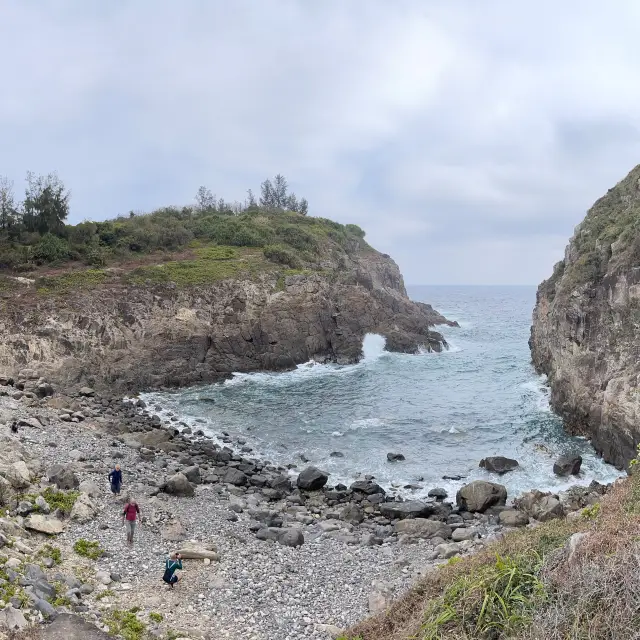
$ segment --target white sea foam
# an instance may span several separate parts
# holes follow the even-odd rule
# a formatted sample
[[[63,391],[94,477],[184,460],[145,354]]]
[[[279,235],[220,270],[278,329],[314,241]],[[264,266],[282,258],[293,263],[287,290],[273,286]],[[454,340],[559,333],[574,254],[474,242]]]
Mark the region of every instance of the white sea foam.
[[[521,384],[520,387],[525,391],[525,395],[531,398],[539,411],[546,412],[551,412],[550,401],[550,391],[547,385],[547,378],[544,374],[534,379]]]

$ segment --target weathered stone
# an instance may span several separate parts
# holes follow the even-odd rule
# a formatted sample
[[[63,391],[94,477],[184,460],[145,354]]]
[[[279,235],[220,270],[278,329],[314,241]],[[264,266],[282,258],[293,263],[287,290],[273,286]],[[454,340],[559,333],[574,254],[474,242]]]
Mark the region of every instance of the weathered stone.
[[[60,464],[56,464],[48,469],[47,474],[49,481],[56,485],[58,489],[67,490],[76,489],[79,485],[79,480],[75,473],[67,466]]]
[[[396,523],[395,528],[396,532],[414,538],[431,539],[436,537],[440,537],[446,539],[450,537],[452,532],[451,527],[439,521],[422,518],[415,518],[402,520]]]
[[[76,521],[80,523],[87,523],[96,517],[98,513],[98,509],[87,494],[81,493],[76,500],[71,511],[70,518],[72,521]]]
[[[219,561],[219,555],[214,545],[208,545],[192,543],[185,543],[178,551],[184,559],[203,559],[208,558],[212,561]]]
[[[379,505],[379,510],[382,515],[390,519],[426,518],[434,513],[435,505],[419,501],[408,501],[404,502],[387,502]]]
[[[582,457],[578,455],[563,455],[557,459],[553,466],[553,472],[557,475],[562,476],[575,475],[579,474],[582,462]]]
[[[24,525],[26,529],[32,530],[52,535],[59,534],[64,530],[64,526],[62,522],[55,518],[37,514],[31,514],[25,521]]]
[[[229,467],[226,472],[222,479],[222,482],[233,485],[238,486],[244,486],[248,484],[248,478],[246,474],[239,470],[233,467]]]
[[[301,489],[311,491],[322,489],[326,484],[328,480],[329,474],[313,466],[309,466],[300,472],[297,479],[297,486]]]
[[[173,495],[185,497],[191,497],[195,495],[195,491],[192,484],[188,480],[182,473],[176,473],[167,480],[162,487],[163,492]]]
[[[546,521],[564,516],[564,508],[557,496],[549,493],[545,493],[535,490],[524,494],[514,501],[514,506],[536,520],[542,521]]]
[[[478,480],[470,483],[458,490],[456,497],[456,502],[459,507],[467,511],[474,512],[484,512],[490,507],[496,505],[502,505],[506,504],[507,494],[506,488],[502,485]]]
[[[388,453],[387,454],[387,460],[390,462],[403,461],[405,460],[405,456],[401,453],[396,453],[390,452]]]
[[[188,480],[188,481],[196,484],[200,484],[202,480],[201,479],[201,474],[200,467],[196,465],[184,468],[182,472]]]
[[[363,493],[370,496],[374,494],[386,494],[385,490],[379,485],[371,481],[356,481],[349,487],[353,491]]]
[[[510,527],[517,527],[526,526],[529,522],[529,517],[523,512],[513,509],[508,509],[501,512],[498,517],[500,524]]]
[[[492,472],[501,475],[517,468],[519,464],[517,460],[508,458],[501,456],[493,456],[482,459],[478,465],[490,472]]]
[[[354,504],[347,504],[343,509],[340,515],[340,519],[351,524],[358,524],[362,522],[365,518],[365,514],[363,509]]]
[[[111,636],[96,627],[77,615],[64,613],[59,615],[51,624],[42,627],[40,631],[41,636],[41,640],[113,640]]]

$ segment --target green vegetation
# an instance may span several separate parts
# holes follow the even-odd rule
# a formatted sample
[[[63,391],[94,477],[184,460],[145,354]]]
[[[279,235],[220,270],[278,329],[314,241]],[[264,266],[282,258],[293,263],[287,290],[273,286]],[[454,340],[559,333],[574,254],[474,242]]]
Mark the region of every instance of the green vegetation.
[[[60,548],[54,545],[47,543],[38,551],[38,556],[44,558],[51,558],[56,565],[61,563],[62,557]]]
[[[127,640],[141,640],[145,637],[146,625],[136,617],[137,610],[135,608],[126,611],[122,610],[114,610],[107,615],[104,620],[108,627],[110,634],[120,636]]]
[[[149,619],[153,622],[157,624],[161,623],[164,619],[162,614],[155,612],[150,612],[149,615]]]
[[[99,601],[105,598],[114,596],[115,594],[114,590],[108,589],[104,589],[106,590],[102,591],[95,596],[95,600]]]
[[[554,274],[545,285],[552,288],[561,275],[566,274],[562,285],[571,288],[587,284],[599,282],[606,273],[612,269],[624,269],[640,266],[640,197],[638,191],[638,181],[640,177],[640,165],[632,170],[627,176],[592,206],[584,220],[576,230],[573,244],[578,258],[567,264],[563,262],[554,270]]]
[[[146,214],[133,212],[104,222],[86,221],[76,225],[65,225],[70,205],[70,195],[56,174],[40,177],[28,174],[24,202],[18,203],[10,181],[0,176],[0,274],[25,274],[36,279],[36,289],[41,294],[65,293],[71,290],[93,288],[112,281],[139,284],[172,282],[179,286],[196,286],[278,265],[298,269],[341,254],[353,252],[363,245],[364,232],[356,225],[343,225],[325,219],[308,217],[308,203],[289,191],[286,179],[280,175],[261,184],[261,196],[257,200],[250,190],[244,203],[230,203],[216,197],[203,186],[197,192],[195,205],[162,208]],[[10,289],[16,286],[16,281],[0,277],[0,289]],[[124,274],[113,268],[124,267]]]
[[[480,553],[441,564],[439,570],[430,573],[408,593],[390,606],[388,610],[355,626],[340,640],[502,640],[508,638],[519,640],[586,640],[590,638],[611,638],[629,640],[636,638],[640,596],[640,577],[637,558],[640,553],[640,474],[634,473],[631,477],[616,484],[601,502],[581,510],[581,518],[548,521],[532,529],[524,528],[510,533]],[[579,535],[567,544],[575,533]]]
[[[41,494],[53,511],[59,509],[63,514],[68,515],[71,511],[75,502],[81,493],[77,491],[66,491],[58,490],[52,487],[49,487]],[[34,510],[38,512],[39,508],[35,502],[39,494],[24,494],[19,496],[19,500],[30,502],[33,506]]]
[[[97,541],[89,541],[85,539],[80,539],[75,542],[73,549],[78,555],[95,560],[101,557],[104,551]]]

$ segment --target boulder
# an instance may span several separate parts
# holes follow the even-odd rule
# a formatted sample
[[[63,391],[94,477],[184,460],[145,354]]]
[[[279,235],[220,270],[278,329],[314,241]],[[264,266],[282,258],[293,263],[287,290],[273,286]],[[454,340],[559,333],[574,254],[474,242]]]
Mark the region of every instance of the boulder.
[[[487,470],[487,471],[501,475],[517,468],[519,464],[517,460],[508,458],[501,456],[492,456],[482,459],[479,464],[479,467]]]
[[[529,522],[529,517],[524,513],[515,509],[506,509],[499,514],[498,519],[501,525],[509,527],[517,527],[526,526]]]
[[[325,486],[328,480],[329,474],[313,466],[309,466],[302,470],[298,476],[297,481],[297,486],[301,489],[309,491],[318,490]]]
[[[213,561],[219,561],[219,556],[214,545],[210,545],[191,543],[187,543],[177,551],[182,555],[183,559],[203,559],[207,558]]]
[[[222,479],[223,483],[231,484],[237,486],[243,486],[247,485],[248,481],[247,475],[238,469],[231,467],[229,467],[226,472]]]
[[[556,475],[561,476],[577,475],[579,474],[582,462],[582,457],[579,455],[563,455],[557,459],[553,466],[553,471]]]
[[[436,500],[443,500],[447,498],[448,494],[446,490],[442,488],[433,488],[427,493],[428,497],[436,498]]]
[[[49,481],[56,485],[58,489],[67,490],[75,489],[80,485],[79,480],[75,473],[67,466],[60,464],[56,464],[48,469],[47,474]]]
[[[379,485],[371,481],[366,480],[364,481],[357,481],[353,483],[349,488],[353,491],[363,493],[367,495],[381,494],[383,495],[387,492]]]
[[[456,503],[462,509],[471,512],[484,512],[490,507],[496,505],[505,505],[507,497],[507,491],[505,487],[499,484],[479,480],[469,483],[458,490],[456,497]]]
[[[401,453],[396,453],[390,452],[388,453],[387,454],[387,460],[390,462],[403,461],[405,460],[405,456]]]
[[[544,493],[537,490],[533,490],[524,494],[519,498],[514,501],[514,506],[525,513],[530,517],[543,522],[553,519],[563,517],[565,513],[564,508],[558,497],[550,493]]]
[[[24,523],[25,528],[31,530],[51,535],[59,534],[63,532],[64,526],[62,522],[56,518],[50,517],[38,514],[30,514]]]
[[[200,466],[194,465],[184,469],[182,472],[187,478],[191,482],[199,485],[202,481],[201,476]]]
[[[300,546],[304,543],[304,536],[301,530],[296,528],[288,528],[286,529],[282,529],[278,536],[277,541],[281,545],[294,548]]]
[[[451,539],[455,542],[461,542],[467,540],[472,540],[477,536],[477,532],[476,528],[462,527],[454,529],[451,535]]]
[[[99,487],[95,482],[88,480],[83,480],[79,485],[78,490],[82,493],[84,493],[91,497],[95,497],[99,496],[101,492]]]
[[[190,497],[194,496],[195,492],[193,485],[188,480],[184,474],[178,472],[169,478],[162,486],[161,490],[166,493],[172,495],[186,497]]]
[[[365,518],[365,514],[362,508],[354,504],[347,504],[343,509],[340,514],[340,519],[351,524],[358,524],[362,522]]]
[[[452,532],[451,527],[439,521],[431,520],[424,518],[415,518],[402,520],[396,523],[395,528],[396,532],[413,538],[430,539],[437,537],[445,539],[449,538]]]
[[[64,613],[59,615],[52,623],[41,627],[40,634],[41,640],[113,640],[112,636],[101,630],[78,615]]]
[[[11,604],[7,604],[3,609],[0,609],[0,629],[16,630],[20,630],[27,626],[27,621],[21,611],[18,609],[13,608]]]
[[[434,513],[434,505],[430,503],[426,503],[421,501],[407,501],[405,502],[389,502],[380,504],[379,508],[381,515],[390,519],[399,519],[426,518]]]
[[[21,460],[19,460],[7,466],[1,473],[11,485],[13,488],[18,490],[27,488],[30,484],[30,472],[25,462]]]
[[[290,493],[292,490],[291,480],[286,476],[277,476],[269,482],[270,488],[283,493]]]
[[[95,394],[95,390],[87,386],[84,386],[86,387],[82,387],[79,391],[79,394],[84,397],[93,397]]]
[[[87,493],[81,493],[76,500],[71,510],[70,519],[80,523],[87,523],[94,519],[98,513],[98,509]]]

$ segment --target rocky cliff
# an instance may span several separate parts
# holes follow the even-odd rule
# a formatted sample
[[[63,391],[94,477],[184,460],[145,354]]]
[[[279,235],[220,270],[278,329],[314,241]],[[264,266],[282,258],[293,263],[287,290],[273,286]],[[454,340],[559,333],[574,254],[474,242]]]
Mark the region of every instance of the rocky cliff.
[[[234,371],[281,370],[312,359],[345,363],[359,360],[363,336],[369,332],[384,334],[389,350],[411,352],[421,347],[437,352],[446,346],[444,339],[429,327],[448,322],[429,306],[408,299],[399,269],[391,259],[364,244],[333,263],[327,262],[319,269],[295,273],[290,270],[250,268],[233,276],[194,286],[181,286],[173,282],[140,282],[122,277],[121,269],[100,271],[99,277],[88,277],[85,271],[81,278],[64,276],[65,287],[44,287],[37,281],[14,277],[11,287],[0,292],[0,373],[10,376],[27,367],[55,382],[66,385],[85,384],[126,392],[163,386],[178,386],[213,381]]]
[[[555,266],[552,276],[539,286],[533,318],[530,345],[534,364],[537,370],[548,375],[552,407],[563,417],[570,432],[587,436],[604,459],[626,469],[640,440],[640,398],[638,394],[640,369],[640,165],[590,208],[584,221],[578,226],[565,251],[565,258]]]

